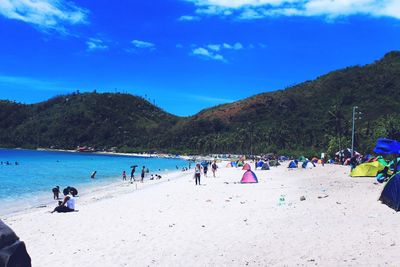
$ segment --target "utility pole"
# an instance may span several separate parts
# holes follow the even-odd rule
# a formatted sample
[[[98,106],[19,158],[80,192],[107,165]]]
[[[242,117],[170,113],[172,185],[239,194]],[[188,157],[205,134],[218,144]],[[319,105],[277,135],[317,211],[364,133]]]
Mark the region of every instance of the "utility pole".
[[[357,112],[358,108],[358,106],[354,106],[353,108],[352,117],[352,140],[351,155],[354,156],[354,148],[355,132],[355,120],[357,119],[361,119],[361,117],[357,117],[356,119],[356,115],[358,115],[362,114],[361,112]]]

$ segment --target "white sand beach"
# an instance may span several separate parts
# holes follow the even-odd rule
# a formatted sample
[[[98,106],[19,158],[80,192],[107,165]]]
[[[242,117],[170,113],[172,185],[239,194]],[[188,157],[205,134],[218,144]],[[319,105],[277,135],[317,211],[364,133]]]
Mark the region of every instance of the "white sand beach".
[[[258,266],[400,266],[400,239],[399,214],[377,201],[383,185],[375,183],[374,178],[349,178],[348,167],[327,165],[308,170],[288,170],[285,165],[266,171],[256,170],[259,184],[238,184],[244,171],[239,168],[225,168],[225,163],[220,163],[217,178],[202,178],[203,186],[194,186],[193,172],[173,173],[156,182],[134,185],[126,183],[103,189],[77,199],[77,212],[62,214],[49,214],[53,207],[32,209],[22,214],[11,215],[4,219],[26,244],[34,266]],[[281,194],[286,196],[284,205],[278,205]],[[301,196],[306,197],[304,201],[299,200]]]

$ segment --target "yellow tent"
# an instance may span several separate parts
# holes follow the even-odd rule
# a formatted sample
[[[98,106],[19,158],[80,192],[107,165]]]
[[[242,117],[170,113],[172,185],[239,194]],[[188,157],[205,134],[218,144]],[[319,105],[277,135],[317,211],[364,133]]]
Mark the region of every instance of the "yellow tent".
[[[351,171],[350,177],[375,177],[379,171],[383,170],[384,168],[384,166],[377,161],[373,162],[365,163],[359,165]]]

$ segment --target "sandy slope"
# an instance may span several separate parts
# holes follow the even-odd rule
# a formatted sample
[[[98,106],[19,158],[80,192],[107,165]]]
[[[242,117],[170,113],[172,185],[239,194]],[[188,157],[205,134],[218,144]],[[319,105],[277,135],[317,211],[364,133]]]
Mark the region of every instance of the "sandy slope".
[[[294,266],[298,265],[347,266],[400,266],[400,215],[377,201],[382,185],[375,185],[373,178],[349,178],[347,167],[325,165],[309,170],[288,170],[283,166],[267,171],[255,171],[261,183],[243,185],[238,183],[243,172],[238,169],[220,168],[217,178],[203,178],[204,185],[195,187],[191,174],[173,174],[169,182],[165,177],[161,183],[140,185],[136,191],[134,185],[122,184],[97,192],[91,196],[82,197],[77,203],[79,212],[67,214],[48,214],[49,208],[36,209],[26,214],[9,216],[6,221],[27,244],[28,250],[32,257],[34,266],[53,266],[58,263],[67,266],[261,266]],[[281,194],[285,195],[285,205],[277,205]],[[300,201],[300,196],[306,196],[306,201]]]

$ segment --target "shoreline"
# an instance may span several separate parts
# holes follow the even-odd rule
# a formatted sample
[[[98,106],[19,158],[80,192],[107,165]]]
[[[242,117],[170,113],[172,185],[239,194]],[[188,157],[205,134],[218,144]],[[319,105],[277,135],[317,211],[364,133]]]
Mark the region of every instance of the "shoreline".
[[[75,150],[56,149],[44,148],[36,148],[38,149],[23,149],[25,150],[34,150],[38,151],[55,152],[77,153],[80,154],[91,154],[100,155],[119,156],[134,157],[143,158],[162,158],[169,159],[167,158],[176,159],[182,159],[187,160],[181,156],[177,157],[178,156],[172,156],[172,154],[158,154],[138,153],[123,153],[119,152],[101,151],[85,151],[83,152]],[[22,149],[24,148],[16,148],[18,149]]]
[[[167,180],[176,179],[176,176],[184,175],[185,172],[174,170],[168,171],[161,171],[157,173],[162,175],[162,178],[158,180],[150,180],[151,174],[147,174],[142,184],[137,180],[131,183],[127,176],[127,181],[122,181],[121,177],[113,177],[95,184],[86,183],[77,185],[79,193],[77,197],[77,201],[84,200],[94,193],[101,193],[117,191],[118,188],[122,186],[135,186],[136,190],[138,188],[150,186],[164,182]],[[12,198],[4,202],[10,205],[10,201],[12,207],[0,211],[0,218],[5,218],[19,215],[28,212],[28,213],[43,208],[53,209],[59,201],[63,199],[62,188],[60,188],[60,199],[56,200],[53,199],[51,190],[46,191],[38,191],[38,199],[34,200],[34,204],[26,205],[23,204],[29,202],[29,194],[20,198],[12,200]],[[139,179],[138,175],[135,179]]]
[[[90,187],[90,184],[86,184],[79,188],[79,193],[76,199],[77,203],[81,202],[87,204],[88,199],[95,200],[92,195],[97,194],[104,195],[102,194],[125,193],[130,193],[120,189],[124,187],[130,187],[134,188],[133,191],[140,190],[152,186],[176,179],[178,179],[187,172],[175,171],[169,171],[165,172],[159,172],[162,174],[162,178],[158,180],[151,180],[147,177],[142,184],[137,180],[134,182],[129,182],[129,177],[127,181],[121,181],[120,177],[118,181],[105,181],[102,183]],[[52,199],[50,190],[49,193],[41,192],[40,198],[37,203],[32,205],[23,207],[20,205],[4,210],[10,210],[0,213],[0,218],[5,220],[10,217],[17,216],[24,214],[46,209],[50,211],[54,209],[59,201],[63,199],[62,191],[60,194],[60,199],[56,200]],[[27,198],[17,199],[17,202],[24,202],[30,200]]]

